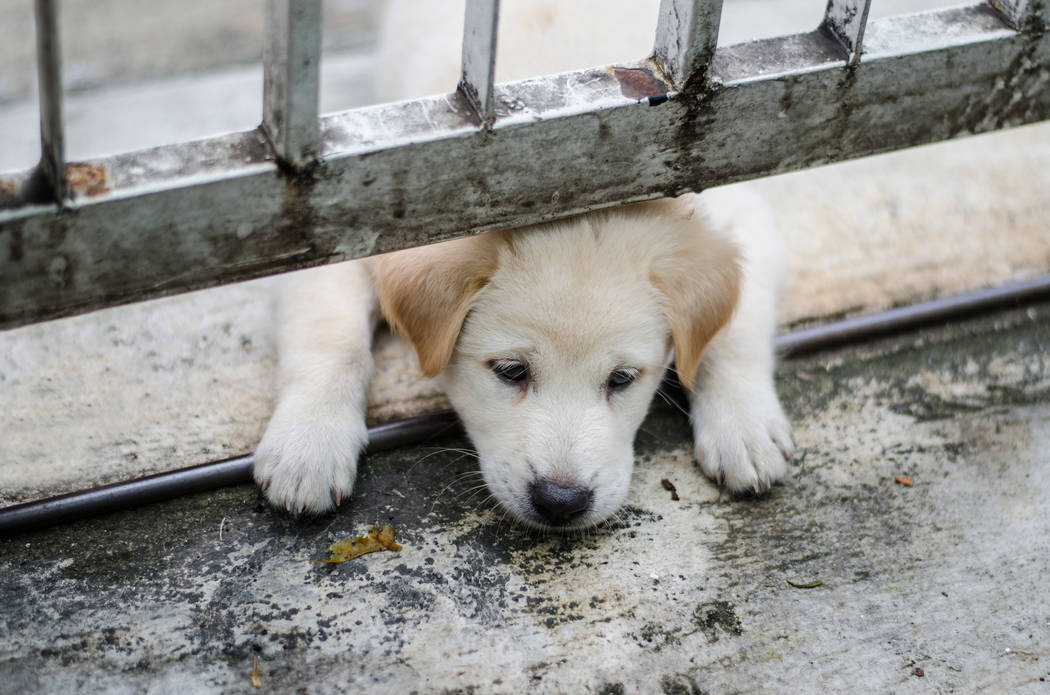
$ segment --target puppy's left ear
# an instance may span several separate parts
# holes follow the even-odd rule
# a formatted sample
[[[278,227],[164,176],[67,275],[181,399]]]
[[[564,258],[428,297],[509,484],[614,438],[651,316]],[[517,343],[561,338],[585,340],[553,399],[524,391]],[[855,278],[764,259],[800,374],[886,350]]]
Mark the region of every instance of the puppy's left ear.
[[[711,232],[706,221],[699,216],[675,222],[686,227],[679,235],[679,243],[674,252],[654,261],[651,271],[651,281],[665,297],[667,314],[670,323],[675,356],[675,366],[680,382],[688,389],[692,389],[702,356],[712,338],[731,318],[739,296],[741,279],[739,249],[730,241]]]
[[[496,270],[498,233],[490,233],[391,253],[375,258],[372,266],[382,311],[389,324],[412,344],[416,351],[423,374],[428,377],[436,376],[449,361],[464,320],[472,304],[474,296],[488,281]]]

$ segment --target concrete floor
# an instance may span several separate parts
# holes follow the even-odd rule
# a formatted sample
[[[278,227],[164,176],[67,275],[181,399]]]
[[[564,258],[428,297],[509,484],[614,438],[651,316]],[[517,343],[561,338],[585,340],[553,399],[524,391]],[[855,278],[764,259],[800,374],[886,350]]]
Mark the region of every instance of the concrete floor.
[[[685,416],[659,400],[637,439],[638,461],[632,496],[617,521],[578,537],[538,537],[516,527],[485,502],[463,440],[368,457],[354,496],[338,514],[310,522],[294,521],[268,509],[251,486],[227,489],[0,541],[0,692],[250,693],[253,658],[258,657],[262,692],[650,693],[745,692],[1050,692],[1050,364],[1050,303],[783,363],[778,385],[795,427],[799,451],[788,481],[763,498],[724,499],[691,463]],[[404,549],[334,565],[319,564],[329,544],[378,523],[393,523]],[[666,477],[678,488],[678,502],[660,484]],[[915,483],[909,487],[893,482],[903,474]]]
[[[902,692],[1050,692],[1050,357],[1050,304],[785,363],[778,384],[796,429],[799,454],[789,480],[762,499],[724,499],[693,467],[685,417],[660,401],[637,439],[638,463],[632,496],[619,520],[582,537],[536,537],[510,524],[487,503],[462,440],[369,457],[353,499],[336,515],[304,523],[275,514],[248,485],[0,540],[0,693],[104,692],[155,693],[256,692],[249,678],[257,655],[263,692]],[[0,505],[251,451],[268,414],[273,360],[264,280],[20,329],[0,335]],[[794,322],[865,310],[1015,279],[1050,269],[1049,124],[757,182],[794,236],[785,320]],[[72,3],[72,13],[85,12],[68,103],[73,158],[255,126],[258,121],[260,72],[255,66],[187,78],[198,66],[226,64],[177,40],[179,17],[191,28],[217,5],[191,0],[152,34],[130,26],[128,53],[109,51],[109,23],[94,3]],[[35,109],[16,73],[27,59],[13,41],[1,41],[0,107],[0,170],[26,166],[36,158]],[[808,28],[823,9],[821,3],[727,0],[723,39]],[[368,57],[337,53],[326,57],[324,109],[342,109],[368,100]],[[330,542],[391,522],[405,548],[335,566],[318,564]],[[259,8],[225,4],[216,34],[199,39],[249,60]],[[162,74],[183,75],[173,81],[114,87],[109,79],[142,80]],[[920,0],[883,0],[875,14],[912,9]],[[190,60],[166,72],[146,58],[155,54]],[[330,8],[371,12],[362,0],[332,1]],[[21,24],[0,22],[0,36],[29,37]],[[659,482],[666,478],[678,487],[677,503]],[[109,9],[133,6],[128,0],[104,0]],[[346,41],[363,41],[348,20]]]

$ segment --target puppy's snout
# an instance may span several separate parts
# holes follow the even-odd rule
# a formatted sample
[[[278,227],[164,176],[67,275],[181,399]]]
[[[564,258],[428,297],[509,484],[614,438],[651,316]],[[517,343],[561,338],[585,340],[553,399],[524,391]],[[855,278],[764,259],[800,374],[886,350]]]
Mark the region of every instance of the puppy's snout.
[[[593,491],[586,487],[576,485],[564,486],[546,478],[539,478],[531,486],[531,499],[534,509],[543,520],[553,525],[565,525],[584,514],[590,508],[593,497]]]

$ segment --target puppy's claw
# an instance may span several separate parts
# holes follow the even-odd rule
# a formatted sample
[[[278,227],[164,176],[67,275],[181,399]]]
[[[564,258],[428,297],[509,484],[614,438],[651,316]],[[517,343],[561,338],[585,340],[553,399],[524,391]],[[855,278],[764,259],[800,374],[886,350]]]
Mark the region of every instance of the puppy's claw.
[[[337,508],[340,506],[342,497],[342,490],[336,489],[334,493],[334,503]]]
[[[262,483],[260,487],[261,491],[265,493],[269,487],[271,483],[271,479],[270,478],[266,478]]]

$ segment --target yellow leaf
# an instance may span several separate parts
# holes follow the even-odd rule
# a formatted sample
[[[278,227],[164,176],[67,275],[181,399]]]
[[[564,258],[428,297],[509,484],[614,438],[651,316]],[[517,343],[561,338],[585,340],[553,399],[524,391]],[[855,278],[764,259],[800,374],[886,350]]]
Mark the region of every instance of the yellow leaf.
[[[262,687],[262,680],[259,668],[259,663],[258,656],[253,654],[253,665],[250,677],[250,683],[254,688],[259,689]]]
[[[388,524],[370,529],[367,535],[346,539],[329,546],[330,557],[323,562],[332,563],[341,563],[369,553],[387,550],[396,552],[402,549],[394,540],[394,528]]]

